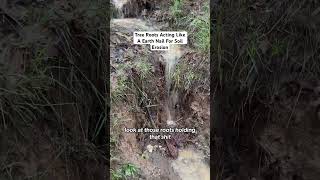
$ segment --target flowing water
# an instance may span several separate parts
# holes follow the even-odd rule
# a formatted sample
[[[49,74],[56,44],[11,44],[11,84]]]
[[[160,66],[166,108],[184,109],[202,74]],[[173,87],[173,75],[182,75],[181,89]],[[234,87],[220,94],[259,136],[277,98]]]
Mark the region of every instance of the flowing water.
[[[124,4],[125,4],[129,1],[127,0],[112,0],[113,5],[114,4],[117,11],[117,15],[119,18],[123,18],[124,16],[124,14],[122,10]]]
[[[178,159],[174,160],[163,156],[156,156],[156,163],[154,163],[154,166],[158,166],[159,169],[164,172],[172,172],[167,169],[173,169],[174,173],[169,173],[168,178],[171,180],[208,180],[210,176],[210,171],[209,167],[202,158],[203,156],[201,153],[193,149],[183,149],[179,151]],[[167,97],[166,103],[167,113],[167,125],[171,126],[175,126],[175,107],[174,109],[177,94],[172,88],[172,76],[175,70],[175,67],[178,62],[184,51],[180,45],[171,45],[169,50],[164,52],[163,55],[166,65],[165,74]],[[111,22],[114,27],[124,27],[133,31],[141,30],[142,31],[151,31],[157,29],[156,26],[148,26],[146,22],[140,19],[134,18],[129,19],[122,16],[118,16],[118,18],[111,21]],[[124,0],[112,0],[118,12],[122,12],[122,6],[128,1]]]
[[[175,105],[174,98],[173,98],[176,94],[175,92],[171,90],[172,80],[172,76],[174,72],[175,66],[182,55],[183,52],[182,51],[180,46],[178,45],[171,45],[170,49],[164,54],[164,56],[166,63],[165,80],[166,80],[167,100],[166,106],[167,110],[167,125],[171,126],[175,126],[176,125],[175,120],[175,115],[174,117],[175,111]]]

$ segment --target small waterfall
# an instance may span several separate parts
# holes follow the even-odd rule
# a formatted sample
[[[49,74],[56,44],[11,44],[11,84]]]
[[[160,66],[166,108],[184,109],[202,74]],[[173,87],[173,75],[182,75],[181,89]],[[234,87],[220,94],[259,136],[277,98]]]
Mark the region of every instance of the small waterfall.
[[[123,10],[123,6],[126,2],[127,3],[128,0],[112,0],[112,5],[113,3],[116,9],[117,17],[120,18],[124,18],[124,14],[122,8]]]
[[[166,79],[167,99],[166,110],[167,108],[167,125],[172,126],[176,125],[175,124],[174,117],[175,119],[175,106],[174,108],[175,103],[174,96],[177,94],[173,91],[171,91],[172,80],[172,76],[177,62],[178,62],[178,59],[182,56],[182,52],[179,46],[177,45],[171,45],[170,50],[166,52],[166,53],[164,56],[166,63],[165,79]]]

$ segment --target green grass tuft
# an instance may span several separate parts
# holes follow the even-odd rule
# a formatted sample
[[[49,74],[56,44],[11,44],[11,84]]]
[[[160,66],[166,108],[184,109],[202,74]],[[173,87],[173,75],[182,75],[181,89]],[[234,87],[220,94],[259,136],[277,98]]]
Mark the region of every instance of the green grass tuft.
[[[175,29],[186,30],[188,31],[188,35],[190,40],[190,45],[195,47],[203,53],[208,55],[210,48],[210,13],[209,2],[205,3],[199,12],[193,13],[190,14],[186,7],[188,7],[187,1],[184,1],[174,0],[173,4],[170,9],[173,19],[173,26]]]
[[[182,12],[183,12],[182,10],[182,6],[183,0],[174,0],[173,3],[173,4],[170,8],[171,14],[177,19],[178,19],[183,15]]]
[[[115,180],[120,180],[133,178],[138,174],[139,170],[139,168],[132,164],[128,163],[129,164],[124,164],[121,168],[115,171],[111,170],[111,174],[112,178],[110,179]]]

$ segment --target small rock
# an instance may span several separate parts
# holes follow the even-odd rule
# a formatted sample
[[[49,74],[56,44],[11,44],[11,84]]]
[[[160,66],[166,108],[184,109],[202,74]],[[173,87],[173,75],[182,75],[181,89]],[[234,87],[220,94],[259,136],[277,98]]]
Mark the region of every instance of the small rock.
[[[172,127],[176,126],[176,123],[174,121],[170,120],[168,120],[167,123],[168,126],[172,126]]]
[[[150,145],[146,145],[148,146],[146,147],[149,153],[152,153],[153,151],[154,146],[153,148],[153,146],[149,144]]]

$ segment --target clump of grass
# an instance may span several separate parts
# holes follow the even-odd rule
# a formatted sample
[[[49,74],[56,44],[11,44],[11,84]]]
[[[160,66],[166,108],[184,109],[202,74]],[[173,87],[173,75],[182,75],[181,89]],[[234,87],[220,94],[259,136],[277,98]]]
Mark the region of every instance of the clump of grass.
[[[152,72],[153,68],[152,63],[148,62],[147,58],[144,57],[132,63],[126,62],[128,63],[123,63],[118,65],[116,69],[117,69],[116,85],[114,86],[115,88],[111,90],[111,96],[112,102],[118,102],[125,101],[128,94],[136,94],[131,91],[138,87],[134,87],[138,84],[134,84],[137,82],[132,82],[132,80],[129,75],[130,73],[130,69],[132,68],[136,71],[139,76],[140,81],[141,83],[138,88],[142,91],[149,85],[148,81],[149,81],[153,78]]]
[[[119,102],[125,100],[127,92],[129,89],[129,83],[128,78],[124,75],[122,74],[117,77],[117,82],[115,86],[111,91],[111,101],[114,102]]]
[[[195,46],[200,50],[205,53],[209,53],[210,47],[210,21],[209,23],[210,17],[209,6],[210,5],[206,4],[203,9],[203,11],[202,15],[193,16],[189,17],[191,22],[188,28],[191,33],[188,34],[192,36],[190,37],[193,38]]]
[[[138,175],[139,170],[138,166],[137,168],[134,164],[127,163],[129,164],[124,164],[121,168],[115,171],[111,170],[111,172],[112,180],[119,180],[135,178],[136,175]]]
[[[4,80],[0,84],[0,133],[4,140],[4,148],[13,150],[4,156],[9,158],[1,158],[0,163],[5,166],[1,171],[5,178],[18,179],[25,178],[24,174],[20,173],[20,167],[15,167],[15,171],[11,173],[11,165],[18,160],[28,160],[16,149],[17,145],[30,147],[32,151],[39,151],[39,147],[30,145],[35,135],[41,139],[50,139],[50,144],[53,152],[59,152],[59,154],[51,154],[66,163],[66,172],[65,177],[69,177],[83,171],[85,168],[78,158],[92,160],[96,158],[104,161],[103,152],[99,148],[104,149],[105,136],[103,136],[105,122],[105,104],[103,95],[105,88],[103,79],[105,68],[103,59],[107,59],[106,52],[108,48],[104,47],[107,43],[105,38],[108,24],[102,20],[107,16],[100,16],[95,13],[90,16],[85,15],[87,9],[81,9],[78,5],[72,6],[77,13],[67,13],[62,10],[56,12],[57,8],[49,3],[45,3],[52,8],[44,6],[43,10],[37,9],[25,9],[30,11],[21,20],[18,18],[12,25],[14,29],[27,28],[35,26],[50,33],[42,33],[47,38],[30,38],[20,37],[8,43],[8,49],[12,49],[17,54],[23,54],[15,59],[19,63],[23,63],[24,70],[20,71],[20,64],[7,70],[0,72],[0,78]],[[41,165],[33,177],[37,179],[47,179],[41,176],[52,175],[48,164]],[[47,53],[47,47],[59,49],[50,60]],[[41,127],[53,128],[56,133],[48,135]],[[69,162],[79,163],[77,170],[70,169]],[[4,57],[4,62],[12,62],[11,55]],[[91,152],[78,147],[88,147],[93,147]],[[72,128],[67,124],[74,124],[79,124],[78,128]],[[41,144],[47,145],[47,141],[42,141]],[[102,136],[104,141],[96,140]],[[70,145],[77,141],[77,146]],[[71,114],[75,115],[74,118],[69,118]],[[13,145],[11,137],[15,138]],[[75,21],[78,26],[73,26]],[[101,162],[96,164],[101,167]],[[24,35],[18,32],[16,33],[22,36]],[[53,10],[56,13],[50,14]]]
[[[173,4],[170,8],[171,13],[176,20],[178,20],[182,15],[182,6],[183,0],[174,0],[173,3]]]
[[[202,2],[200,10],[191,9],[189,5],[190,1],[182,1],[174,0],[172,5],[170,9],[173,21],[170,27],[176,31],[179,30],[188,31],[188,39],[189,47],[190,47],[198,51],[199,58],[205,58],[202,60],[198,60],[192,63],[185,61],[181,61],[176,65],[175,71],[172,75],[174,89],[179,90],[187,90],[195,88],[201,88],[208,89],[209,80],[207,76],[208,72],[208,66],[209,64],[208,59],[210,47],[210,13],[209,2]]]
[[[185,6],[188,7],[185,1],[174,0],[173,4],[170,9],[173,17],[173,25],[172,25],[175,29],[177,28],[182,30],[186,30],[188,31],[188,35],[191,41],[191,45],[192,45],[202,52],[202,53],[207,54],[209,53],[210,45],[210,12],[209,3],[207,2],[205,3],[199,12],[195,12],[191,13],[190,14],[188,10],[186,10]]]
[[[185,90],[194,89],[195,87],[199,87],[203,85],[202,83],[206,82],[208,80],[205,75],[206,72],[201,69],[203,67],[204,63],[204,61],[203,61],[196,65],[199,65],[197,66],[193,66],[185,62],[182,62],[182,61],[178,64],[177,65],[175,71],[172,75],[174,89],[179,90]]]
[[[136,69],[139,71],[140,78],[143,80],[144,80],[149,77],[150,77],[152,69],[152,64],[146,61],[146,59],[142,59],[138,61],[135,64]]]
[[[3,127],[13,126],[18,127],[24,123],[30,125],[35,122],[38,118],[48,111],[44,106],[39,106],[39,104],[47,104],[46,92],[52,84],[51,78],[45,75],[46,69],[43,63],[44,57],[42,50],[37,50],[35,56],[31,59],[31,63],[30,67],[25,68],[25,73],[16,72],[14,71],[10,72],[10,70],[0,73],[0,77],[4,80],[0,87],[0,115],[1,113],[0,119],[3,125],[0,129]],[[12,48],[11,51],[7,51],[9,57],[13,53],[21,54],[24,55],[25,53],[22,49],[18,48]]]

